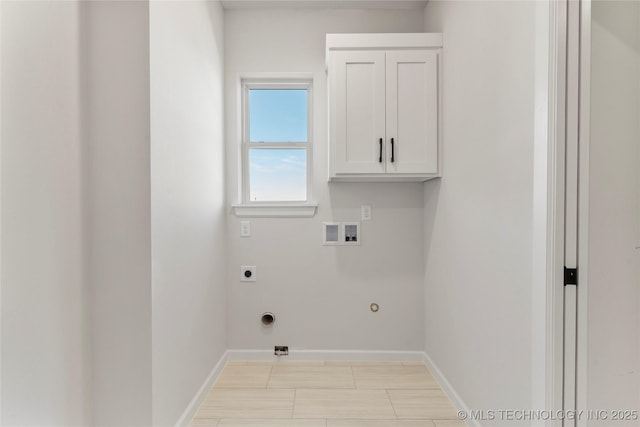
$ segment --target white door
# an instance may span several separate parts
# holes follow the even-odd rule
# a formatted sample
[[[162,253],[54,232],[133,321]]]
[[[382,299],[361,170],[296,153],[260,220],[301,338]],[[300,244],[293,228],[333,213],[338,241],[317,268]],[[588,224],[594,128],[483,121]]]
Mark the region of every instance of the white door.
[[[407,50],[405,51],[388,51],[386,57],[386,87],[387,109],[386,123],[387,145],[386,159],[387,163],[387,173],[396,174],[438,174],[438,55],[436,51],[428,50]]]
[[[330,105],[331,141],[335,168],[334,173],[339,174],[368,173],[385,173],[385,52],[375,51],[332,52],[330,69],[331,101]]]

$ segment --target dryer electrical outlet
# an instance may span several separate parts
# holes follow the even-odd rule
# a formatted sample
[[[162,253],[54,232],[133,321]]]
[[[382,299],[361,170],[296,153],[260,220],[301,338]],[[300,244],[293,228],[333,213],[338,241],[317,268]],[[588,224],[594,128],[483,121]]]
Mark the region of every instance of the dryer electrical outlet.
[[[257,278],[257,271],[256,266],[241,266],[241,270],[240,281],[243,282],[256,282]]]

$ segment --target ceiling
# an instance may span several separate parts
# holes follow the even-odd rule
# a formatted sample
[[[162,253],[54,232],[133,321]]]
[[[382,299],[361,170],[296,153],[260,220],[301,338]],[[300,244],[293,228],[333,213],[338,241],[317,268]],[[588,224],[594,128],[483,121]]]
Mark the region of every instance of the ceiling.
[[[225,9],[280,9],[285,8],[289,9],[293,8],[316,9],[421,9],[423,10],[429,0],[222,0],[221,3]]]

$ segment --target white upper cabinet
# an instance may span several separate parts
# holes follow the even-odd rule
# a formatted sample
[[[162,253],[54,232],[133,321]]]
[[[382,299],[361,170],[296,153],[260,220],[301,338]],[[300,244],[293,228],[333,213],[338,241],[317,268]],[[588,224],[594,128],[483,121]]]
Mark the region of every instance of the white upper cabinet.
[[[336,139],[335,150],[335,173],[385,173],[384,150],[386,105],[385,80],[385,52],[373,51],[338,51],[331,55],[330,69],[332,74],[330,78],[331,118],[330,128]]]
[[[441,54],[442,38],[440,34],[337,34],[327,36],[328,73],[329,77],[330,138],[329,175],[331,180],[364,181],[422,181],[439,176],[439,134],[438,130],[439,82],[439,59]]]

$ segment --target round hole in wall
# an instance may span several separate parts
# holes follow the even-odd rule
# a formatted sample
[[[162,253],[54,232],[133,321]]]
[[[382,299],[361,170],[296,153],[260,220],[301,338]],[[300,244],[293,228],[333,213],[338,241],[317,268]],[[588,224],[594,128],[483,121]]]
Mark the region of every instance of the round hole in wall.
[[[371,303],[370,308],[371,311],[375,313],[379,311],[379,305],[376,303]]]
[[[272,326],[275,321],[275,316],[273,313],[267,312],[262,314],[261,321],[263,326]]]

